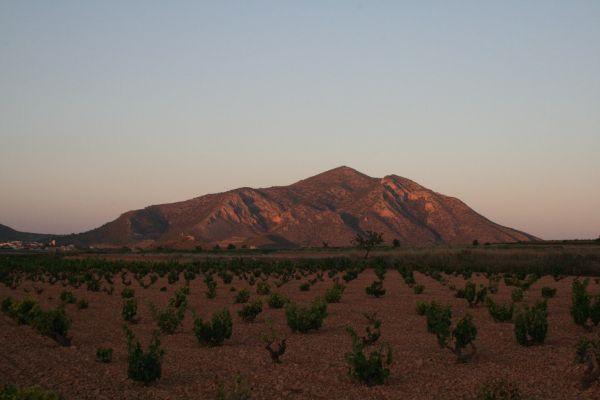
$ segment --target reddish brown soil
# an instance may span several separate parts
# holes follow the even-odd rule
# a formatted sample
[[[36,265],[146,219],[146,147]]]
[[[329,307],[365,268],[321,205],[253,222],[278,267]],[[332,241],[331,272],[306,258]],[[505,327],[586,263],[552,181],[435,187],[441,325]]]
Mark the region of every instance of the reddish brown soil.
[[[584,391],[578,386],[584,367],[574,363],[574,347],[579,337],[587,333],[573,323],[569,314],[571,277],[557,282],[551,277],[541,278],[525,295],[526,303],[539,299],[541,286],[557,287],[557,296],[549,301],[549,331],[545,345],[525,348],[516,343],[512,323],[494,323],[485,307],[469,308],[465,300],[454,298],[453,292],[426,276],[416,274],[417,281],[425,285],[425,294],[415,295],[396,271],[389,271],[384,282],[387,294],[379,299],[366,297],[364,289],[374,278],[374,274],[368,270],[349,284],[340,304],[329,304],[329,315],[320,331],[307,334],[291,334],[287,327],[283,310],[265,309],[255,323],[243,323],[236,314],[242,305],[233,304],[234,293],[219,278],[217,298],[210,300],[205,297],[205,285],[199,278],[192,282],[189,302],[204,318],[221,307],[230,307],[234,320],[233,336],[221,348],[200,347],[193,333],[191,314],[187,313],[183,326],[175,334],[161,336],[165,354],[162,380],[147,386],[127,380],[126,347],[120,315],[122,286],[117,276],[114,294],[88,292],[83,288],[73,290],[75,296],[89,299],[89,310],[77,310],[73,304],[66,307],[73,320],[71,347],[63,347],[37,334],[29,326],[19,326],[4,315],[0,315],[0,383],[10,382],[19,385],[37,384],[61,393],[66,399],[198,399],[215,398],[218,382],[231,382],[238,373],[250,383],[253,399],[454,399],[469,398],[483,382],[492,377],[501,377],[517,382],[526,398],[545,399],[600,399],[600,388],[596,385]],[[350,381],[343,355],[350,349],[350,339],[344,329],[349,324],[362,332],[366,324],[362,312],[377,311],[383,322],[381,340],[389,342],[395,354],[389,383],[371,388]],[[426,332],[425,319],[415,313],[415,302],[436,299],[452,305],[455,320],[468,312],[472,313],[478,329],[476,357],[466,364],[456,364],[454,355],[447,350],[440,350],[434,336]],[[159,288],[166,284],[166,279],[162,279],[145,291],[133,283],[139,302],[140,323],[132,328],[146,345],[155,326],[150,316],[147,302],[164,306],[181,281],[160,293]],[[266,330],[265,318],[271,319],[275,327],[289,337],[287,351],[280,365],[273,365],[263,345],[260,334]],[[0,285],[0,297],[24,297],[26,289],[46,307],[57,305],[62,286],[45,284],[43,294],[35,295],[29,282],[14,291]],[[292,281],[277,290],[300,302],[308,302],[325,291],[332,284],[327,278],[306,292],[299,291],[300,281]],[[97,347],[114,347],[113,363],[103,364],[94,361]],[[502,302],[510,300],[510,289],[501,284],[499,293],[493,297]],[[591,293],[600,293],[600,287],[592,282],[590,287]],[[458,287],[464,285],[462,278],[450,278]],[[248,285],[235,279],[233,285],[239,289]],[[252,297],[258,297],[253,286]]]

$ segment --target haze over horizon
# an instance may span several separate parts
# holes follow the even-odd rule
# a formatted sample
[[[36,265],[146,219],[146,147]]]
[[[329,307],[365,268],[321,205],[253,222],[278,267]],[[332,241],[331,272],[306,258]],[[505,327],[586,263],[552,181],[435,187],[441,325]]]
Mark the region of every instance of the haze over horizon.
[[[337,2],[184,2],[156,4],[141,2],[0,2],[0,223],[25,232],[68,233],[90,230],[114,219],[126,211],[242,187],[283,186],[344,164],[375,178],[396,173],[440,193],[458,198],[492,221],[547,239],[597,238],[600,230],[600,2],[582,0],[570,2],[546,1],[482,3],[476,2],[355,3]]]

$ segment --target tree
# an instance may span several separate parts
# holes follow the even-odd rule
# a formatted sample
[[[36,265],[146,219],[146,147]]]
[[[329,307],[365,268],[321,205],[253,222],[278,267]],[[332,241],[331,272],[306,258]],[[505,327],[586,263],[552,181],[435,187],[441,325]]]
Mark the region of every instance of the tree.
[[[357,234],[355,238],[353,239],[353,243],[360,249],[365,249],[365,259],[367,258],[371,250],[375,247],[382,244],[384,242],[383,237],[383,233],[372,231],[366,231],[366,235],[364,236]]]

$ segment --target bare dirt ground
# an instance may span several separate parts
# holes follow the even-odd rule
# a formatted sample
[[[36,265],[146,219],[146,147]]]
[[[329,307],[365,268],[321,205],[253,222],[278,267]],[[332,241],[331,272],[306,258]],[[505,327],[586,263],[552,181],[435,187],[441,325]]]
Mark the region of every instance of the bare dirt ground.
[[[161,339],[165,354],[162,380],[147,386],[128,380],[126,342],[122,329],[120,292],[124,287],[116,276],[114,294],[69,288],[78,297],[89,299],[89,310],[77,310],[75,305],[67,305],[68,315],[73,319],[71,347],[61,347],[50,339],[38,335],[30,326],[20,326],[4,315],[0,315],[0,383],[11,383],[23,386],[35,384],[58,392],[68,399],[215,399],[218,382],[230,383],[238,373],[249,383],[253,399],[453,399],[470,398],[484,381],[494,377],[501,377],[517,383],[526,399],[600,399],[598,383],[586,390],[579,388],[584,366],[574,363],[574,346],[581,335],[592,335],[574,324],[569,314],[572,277],[555,282],[549,275],[540,279],[525,294],[525,302],[531,303],[541,298],[540,287],[547,286],[558,288],[556,297],[549,300],[549,331],[544,346],[521,347],[515,340],[512,323],[495,323],[484,306],[469,308],[465,300],[455,298],[453,292],[427,276],[415,272],[417,282],[426,285],[423,295],[415,295],[396,271],[389,271],[383,284],[388,293],[380,299],[367,297],[365,289],[375,278],[374,272],[367,270],[348,284],[340,304],[329,304],[327,317],[321,330],[307,334],[292,334],[286,324],[284,310],[268,309],[265,296],[258,296],[255,288],[235,278],[232,284],[238,289],[249,287],[252,298],[264,297],[263,311],[254,323],[245,323],[236,315],[242,305],[234,304],[235,293],[219,279],[216,299],[206,299],[205,284],[198,278],[192,282],[189,303],[204,319],[220,308],[228,307],[234,316],[233,335],[222,347],[209,348],[199,345],[194,334],[191,313],[187,313],[182,327],[174,335],[162,335]],[[388,384],[369,388],[350,380],[344,355],[352,345],[345,328],[348,324],[362,332],[366,324],[363,312],[377,311],[383,322],[381,341],[389,342],[395,354]],[[476,356],[467,364],[457,364],[453,354],[438,347],[435,336],[426,332],[425,319],[415,313],[415,301],[435,299],[452,305],[454,321],[470,311],[478,328]],[[150,317],[148,302],[164,307],[176,288],[183,286],[183,279],[169,286],[164,277],[146,290],[133,283],[139,303],[140,323],[131,327],[143,344],[147,344],[156,325]],[[0,284],[0,300],[10,295],[19,298],[29,295],[39,300],[44,307],[57,306],[62,285],[36,284],[44,288],[43,294],[35,295],[30,282],[25,282],[15,291]],[[266,318],[271,319],[276,329],[289,337],[287,350],[280,365],[273,364],[260,337],[266,330]],[[294,280],[277,289],[271,281],[272,290],[280,292],[300,303],[306,303],[323,294],[333,283],[326,277],[307,292],[299,291],[300,281]],[[113,362],[105,365],[94,361],[97,347],[113,347]],[[497,301],[509,302],[511,289],[501,283],[499,293],[491,296]],[[592,281],[589,288],[592,294],[600,293],[600,287]],[[464,279],[451,277],[458,288],[464,285]],[[474,277],[475,282],[487,283],[486,279]],[[159,292],[160,286],[168,286],[168,292]]]

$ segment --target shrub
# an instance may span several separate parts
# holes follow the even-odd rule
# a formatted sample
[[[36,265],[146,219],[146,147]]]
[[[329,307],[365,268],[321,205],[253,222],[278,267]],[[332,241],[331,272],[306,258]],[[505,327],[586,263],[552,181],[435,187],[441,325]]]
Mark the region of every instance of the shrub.
[[[515,333],[517,341],[520,345],[527,346],[537,344],[543,344],[548,330],[547,313],[547,302],[537,302],[534,306],[530,307],[528,305],[524,305],[517,313],[515,319]]]
[[[223,271],[219,273],[219,275],[221,278],[224,284],[229,284],[232,282],[233,278],[233,274],[230,273],[226,271]]]
[[[60,400],[63,398],[54,392],[44,390],[37,386],[33,386],[22,388],[18,388],[14,386],[10,385],[0,386],[0,399],[3,400]]]
[[[79,300],[77,303],[77,308],[80,310],[87,309],[89,306],[89,304],[87,300],[82,298],[83,299],[79,299]]]
[[[242,320],[246,322],[253,322],[256,318],[262,311],[262,300],[257,300],[249,304],[245,304],[242,308],[238,313]]]
[[[155,305],[151,303],[150,306],[150,310],[153,318],[157,324],[161,332],[168,334],[173,334],[181,324],[184,318],[185,311],[185,307],[179,307],[177,308],[170,304],[163,310],[159,310]]]
[[[225,339],[229,339],[232,334],[232,320],[229,312],[226,308],[214,313],[210,322],[204,323],[201,318],[194,313],[194,332],[200,344],[207,346],[213,347],[222,345]]]
[[[303,282],[299,287],[300,291],[309,291],[311,286],[309,282]]]
[[[2,311],[19,324],[29,325],[42,335],[51,338],[61,345],[65,346],[70,345],[71,340],[68,336],[68,331],[71,325],[71,321],[67,315],[62,304],[55,309],[43,310],[35,300],[27,298],[20,301],[13,300],[9,297],[2,302]]]
[[[121,314],[123,319],[128,322],[135,323],[137,322],[137,309],[138,305],[137,303],[137,299],[133,298],[126,298],[123,303],[122,310]]]
[[[422,294],[424,290],[424,286],[420,284],[413,286],[413,290],[415,294]]]
[[[164,356],[164,352],[160,346],[160,337],[158,331],[154,331],[147,353],[142,350],[140,342],[136,340],[132,331],[126,325],[124,327],[127,339],[128,361],[128,367],[127,374],[130,379],[147,383],[155,381],[161,377],[162,363]]]
[[[343,294],[345,287],[344,285],[336,282],[333,286],[326,291],[324,298],[327,303],[339,303]]]
[[[450,334],[451,320],[451,310],[450,306],[444,305],[443,305],[434,301],[427,305],[425,312],[427,329],[428,332],[436,335],[439,344],[442,348],[446,346]]]
[[[520,302],[522,301],[524,296],[523,291],[521,288],[516,288],[512,290],[511,294],[511,298],[513,302]]]
[[[287,297],[279,293],[275,292],[270,295],[267,301],[268,304],[270,308],[279,309],[283,307],[288,301]]]
[[[189,287],[184,287],[175,291],[173,296],[169,300],[169,306],[179,309],[179,308],[183,308],[187,307],[187,296],[189,293]]]
[[[122,298],[126,299],[133,298],[135,294],[135,290],[133,288],[127,287],[123,289],[123,290],[121,293]]]
[[[327,315],[327,303],[321,299],[315,299],[309,307],[299,306],[295,303],[291,302],[286,306],[285,311],[287,323],[293,332],[305,333],[311,330],[316,330],[320,329],[324,320]]]
[[[60,295],[59,297],[61,302],[65,304],[74,304],[76,303],[76,299],[72,292],[68,291],[61,291]]]
[[[555,297],[557,290],[556,288],[544,287],[542,287],[541,292],[543,298],[546,299],[552,298]]]
[[[381,320],[377,318],[377,311],[372,313],[366,313],[362,315],[367,319],[368,324],[365,330],[365,335],[361,338],[364,345],[370,345],[376,342],[380,338],[381,334],[380,328],[381,326]]]
[[[466,299],[470,307],[474,307],[481,302],[484,301],[487,295],[487,287],[482,287],[478,290],[476,284],[470,281],[465,284],[465,288],[461,291],[457,292],[457,297],[460,297]]]
[[[285,353],[286,349],[286,344],[287,338],[280,339],[274,329],[271,322],[267,320],[267,324],[269,327],[269,332],[264,334],[263,335],[263,340],[265,344],[265,348],[268,352],[273,362],[277,364],[281,363],[280,357]],[[277,344],[277,348],[274,348],[274,344]]]
[[[432,301],[431,303],[420,306],[420,311],[424,311],[426,317],[427,329],[429,333],[435,334],[440,348],[446,348],[452,351],[456,356],[458,362],[466,362],[475,354],[476,350],[474,343],[477,334],[477,330],[473,322],[472,316],[468,314],[456,324],[455,328],[451,332],[452,320],[452,313],[449,305],[445,305]],[[464,350],[467,346],[471,347],[471,352],[465,354]],[[447,343],[453,338],[454,344],[452,347]]]
[[[248,289],[243,289],[237,292],[234,302],[239,304],[243,303],[247,303],[250,297],[250,293]]]
[[[494,321],[499,322],[504,322],[512,320],[514,309],[514,303],[505,304],[501,304],[495,303],[489,296],[486,300],[486,304],[489,312]]]
[[[269,295],[270,293],[270,286],[268,283],[264,282],[259,282],[257,285],[257,291],[256,289],[257,294],[262,295]]]
[[[359,273],[359,271],[355,269],[348,269],[342,277],[343,280],[348,283],[349,282],[357,278]]]
[[[179,280],[179,271],[175,270],[171,270],[168,274],[167,277],[168,283],[172,285],[173,284]]]
[[[585,279],[584,281],[575,280],[572,284],[572,304],[570,310],[570,312],[576,325],[585,326],[590,315],[591,301],[590,295],[587,292],[587,287],[589,283],[589,279]]]
[[[416,306],[416,311],[419,316],[423,316],[426,314],[429,304],[429,303],[422,301],[417,301]]]
[[[352,339],[352,348],[351,352],[346,353],[345,357],[349,367],[349,374],[352,379],[363,383],[369,386],[380,385],[385,383],[388,379],[393,358],[391,348],[386,344],[382,344],[378,350],[370,352],[368,356],[364,352],[365,346],[362,340],[356,334],[352,328],[348,326],[347,331]]]
[[[484,383],[479,390],[476,397],[476,400],[521,400],[522,396],[518,387],[515,383],[502,379],[495,378]]]
[[[204,280],[207,287],[207,292],[206,290],[205,294],[208,299],[212,299],[216,297],[216,287],[217,285],[211,275],[207,275]]]
[[[576,349],[576,355],[575,360],[579,363],[587,365],[581,382],[584,389],[589,387],[591,384],[600,379],[600,335],[595,339],[590,339],[582,337],[577,344]]]
[[[365,288],[365,291],[367,295],[372,296],[378,298],[382,296],[386,293],[386,291],[383,287],[383,283],[381,280],[377,280],[372,282],[372,284]]]
[[[110,363],[112,360],[113,349],[111,348],[98,348],[96,352],[96,361],[103,363]]]
[[[456,356],[459,362],[466,362],[475,354],[476,350],[474,343],[473,343],[476,338],[477,330],[475,326],[471,315],[468,314],[457,323],[455,328],[452,333],[452,336],[454,340],[454,349],[452,349]],[[472,352],[465,355],[464,350],[467,346],[471,346]]]
[[[46,311],[45,311],[37,306],[33,312],[33,319],[31,323],[31,326],[43,335],[51,338],[61,345],[66,346],[70,345],[72,339],[68,337],[68,331],[71,325],[71,321],[66,314],[65,310],[62,306]]]

